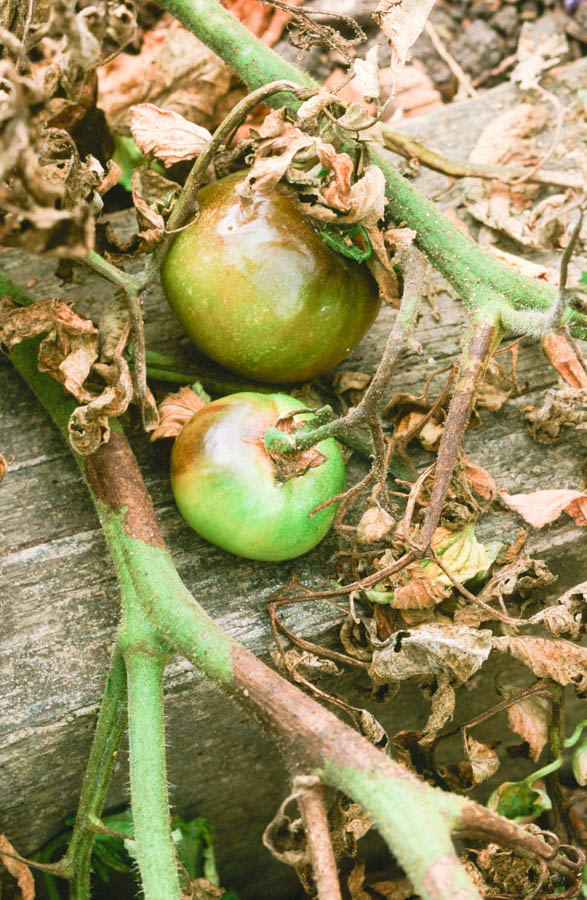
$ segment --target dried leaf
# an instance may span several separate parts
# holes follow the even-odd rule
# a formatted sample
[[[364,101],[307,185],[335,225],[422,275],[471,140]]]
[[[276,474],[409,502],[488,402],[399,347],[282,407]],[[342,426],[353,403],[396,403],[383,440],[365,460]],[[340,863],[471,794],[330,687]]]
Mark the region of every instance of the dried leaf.
[[[395,521],[391,515],[375,501],[369,505],[363,514],[357,526],[357,540],[361,543],[367,543],[379,541],[393,529]]]
[[[349,390],[363,391],[370,383],[373,376],[362,372],[347,370],[342,370],[335,372],[332,380],[334,389],[336,392],[341,394]]]
[[[159,426],[152,432],[150,440],[153,441],[168,437],[176,437],[197,411],[206,405],[206,401],[190,387],[182,387],[178,392],[167,395],[158,407],[160,419]]]
[[[465,740],[465,747],[466,757],[470,764],[473,778],[473,784],[478,785],[489,779],[498,769],[500,765],[500,761],[495,751],[488,746],[482,743],[477,741],[467,734]]]
[[[388,39],[391,47],[391,68],[394,73],[405,63],[409,49],[419,36],[434,5],[435,0],[399,0],[380,0],[374,14],[377,23]]]
[[[121,416],[126,410],[133,397],[132,379],[126,360],[120,356],[108,367],[104,366],[103,369],[109,368],[108,378],[110,382],[98,397],[91,399],[87,405],[79,407],[72,413],[68,425],[69,438],[74,449],[83,456],[94,453],[102,443],[107,443],[110,435],[109,418]]]
[[[21,900],[34,900],[35,894],[35,888],[33,875],[25,863],[19,861],[8,856],[2,856],[1,859],[3,865],[16,881],[21,892]],[[0,834],[0,849],[14,855],[18,855],[16,850],[8,840],[4,834]]]
[[[486,469],[470,460],[465,453],[464,458],[466,475],[473,490],[480,495],[483,499],[493,501],[497,495],[497,485],[494,479]]]
[[[305,122],[313,120],[326,107],[334,102],[339,102],[339,97],[335,94],[323,88],[316,95],[305,101],[300,105],[296,113],[297,118],[299,122]]]
[[[98,70],[99,86],[99,105],[106,113],[108,120],[119,128],[129,123],[131,107],[146,102],[177,112],[189,121],[213,130],[223,117],[224,103],[235,104],[234,92],[230,92],[232,71],[225,63],[170,15],[166,13],[152,30],[145,32],[139,55],[122,53]],[[238,99],[243,95],[239,89]]]
[[[146,157],[153,156],[161,160],[166,167],[178,162],[193,159],[203,151],[213,136],[207,129],[189,121],[177,113],[169,110],[163,110],[150,103],[144,103],[131,107],[130,127],[132,135],[139,148]]]
[[[557,64],[569,54],[569,48],[563,31],[546,19],[533,22],[523,22],[517,48],[518,63],[511,74],[512,81],[519,84],[522,90],[528,90],[539,85],[539,77],[543,72]]]
[[[415,230],[407,228],[395,228],[391,229],[387,229],[384,233],[385,242],[389,244],[392,249],[399,253],[409,248],[413,243],[418,234]]]
[[[6,460],[4,456],[0,454],[0,483],[7,473],[8,469],[8,465]]]
[[[408,578],[407,582],[397,586],[393,592],[393,606],[397,609],[425,609],[436,605],[449,596],[450,590],[440,583],[433,581],[421,564],[414,563],[407,566],[403,571],[404,577]]]
[[[556,603],[548,607],[536,616],[536,621],[540,621],[557,637],[566,634],[573,640],[578,640],[585,630],[587,623],[587,582],[583,582],[570,589],[557,599]]]
[[[587,431],[587,388],[572,388],[564,384],[561,388],[548,390],[545,395],[543,406],[538,409],[529,405],[523,409],[528,430],[531,436],[540,443],[552,444],[561,440],[564,436],[564,429],[569,426],[581,432]]]
[[[37,302],[26,307],[20,307],[9,297],[2,297],[0,301],[0,340],[9,349],[24,340],[42,334],[46,335],[39,345],[39,370],[47,372],[64,386],[80,403],[89,400],[91,396],[83,385],[93,364],[98,357],[98,332],[92,322],[79,316],[64,300],[49,299]]]
[[[347,887],[351,900],[372,900],[372,895],[364,890],[365,876],[365,862],[361,862],[355,863],[353,868],[347,878]]]
[[[569,641],[559,639],[525,636],[519,637],[507,636],[494,638],[493,643],[494,648],[501,652],[508,652],[525,665],[539,678],[550,678],[563,685],[573,684],[579,696],[587,693],[587,649]]]
[[[336,153],[332,144],[318,144],[317,150],[319,161],[323,167],[331,170],[334,177],[320,192],[327,205],[344,213],[348,212],[350,208],[351,190],[351,180],[353,173],[354,165],[349,155],[345,153]]]
[[[551,573],[547,565],[541,560],[533,560],[528,555],[515,560],[498,571],[490,580],[480,593],[481,598],[486,602],[496,601],[501,603],[514,597],[525,600],[548,587],[556,581],[557,576]]]
[[[360,90],[363,97],[367,102],[378,100],[380,92],[378,72],[378,45],[374,45],[368,51],[364,60],[359,58],[355,59],[352,67]]]
[[[546,699],[542,697],[529,697],[520,701],[508,709],[508,719],[510,728],[529,744],[530,757],[534,762],[538,761],[542,751],[548,740],[551,717],[550,707]]]
[[[423,731],[423,736],[434,735],[445,725],[447,721],[451,720],[454,713],[456,697],[455,692],[449,681],[448,674],[441,674],[437,676],[435,688],[430,697],[431,701],[431,711]]]
[[[492,650],[492,634],[490,630],[471,629],[463,626],[423,625],[406,631],[399,631],[375,650],[368,673],[375,683],[399,682],[414,678],[443,675],[448,675],[452,683],[464,683],[482,666]]]
[[[443,528],[438,528],[433,537],[432,545],[437,554],[453,577],[461,583],[465,583],[487,572],[492,562],[483,544],[478,541],[475,535],[475,522],[470,522],[462,529],[456,532],[448,532]],[[433,583],[450,587],[453,583],[433,559],[423,559],[420,564]]]
[[[141,231],[141,237],[146,240],[149,236],[149,243],[157,243],[163,236],[165,228],[165,217],[169,212],[180,189],[179,185],[162,176],[150,167],[142,166],[134,169],[132,176],[132,197],[137,213],[137,217]]]
[[[545,354],[553,366],[565,381],[574,389],[587,388],[587,373],[569,342],[565,336],[555,332],[547,332],[542,339],[542,347]]]
[[[587,494],[581,491],[564,489],[541,490],[532,493],[511,495],[505,489],[499,491],[499,496],[507,507],[517,512],[530,524],[537,529],[556,520],[560,515],[564,511],[574,519],[575,523],[580,526],[587,524]]]

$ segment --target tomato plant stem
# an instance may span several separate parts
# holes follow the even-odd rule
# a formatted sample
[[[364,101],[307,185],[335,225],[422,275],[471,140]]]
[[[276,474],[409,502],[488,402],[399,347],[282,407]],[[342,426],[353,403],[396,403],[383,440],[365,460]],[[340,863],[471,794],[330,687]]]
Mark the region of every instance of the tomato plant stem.
[[[166,659],[152,654],[152,647],[134,642],[136,627],[129,624],[126,629],[124,654],[128,678],[128,706],[130,781],[134,840],[136,844],[143,891],[146,900],[180,900],[180,890],[177,865],[171,831],[165,753],[163,708],[163,675]]]

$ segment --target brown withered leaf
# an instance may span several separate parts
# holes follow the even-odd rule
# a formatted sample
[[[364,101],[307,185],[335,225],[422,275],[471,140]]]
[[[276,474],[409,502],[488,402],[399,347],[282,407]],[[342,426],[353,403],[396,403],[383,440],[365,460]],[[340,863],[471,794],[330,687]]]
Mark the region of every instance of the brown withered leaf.
[[[225,889],[216,885],[204,878],[196,878],[191,884],[191,900],[220,900],[226,893]]]
[[[139,148],[147,158],[157,157],[167,168],[175,163],[193,159],[201,153],[213,137],[207,129],[189,121],[177,113],[170,110],[163,110],[150,103],[143,103],[131,107],[130,129],[133,137]]]
[[[427,695],[431,701],[431,711],[423,731],[423,736],[434,735],[451,719],[454,713],[456,698],[455,692],[451,684],[447,673],[441,673],[436,677],[436,681],[432,692],[426,691]]]
[[[572,518],[578,526],[587,525],[587,493],[578,490],[558,489],[542,490],[526,494],[520,494],[510,495],[505,489],[499,491],[499,496],[505,505],[517,512],[531,525],[536,528],[541,528],[557,519],[564,510]]]
[[[20,891],[20,896],[19,900],[34,900],[35,896],[35,887],[33,875],[26,864],[8,856],[1,856],[2,864],[8,871],[16,881]],[[7,853],[18,855],[16,850],[8,840],[4,834],[0,834],[0,849]]]
[[[431,452],[437,451],[444,431],[444,425],[433,418],[426,419],[425,414],[417,411],[413,411],[401,419],[395,429],[394,434],[397,439],[401,439],[415,431],[414,437],[422,444],[423,448]]]
[[[8,470],[8,465],[6,460],[4,456],[0,454],[0,483],[6,475]]]
[[[397,609],[425,609],[435,606],[450,595],[450,589],[439,583],[434,583],[419,563],[412,563],[403,570],[402,574],[407,580],[395,587],[393,594],[393,606]]]
[[[553,366],[565,381],[574,389],[587,388],[587,374],[571,345],[565,336],[555,332],[547,332],[542,339],[542,347],[545,354]]]
[[[413,243],[417,236],[417,232],[411,229],[406,227],[400,228],[387,229],[384,233],[384,240],[395,252],[400,253],[409,248]]]
[[[367,507],[358,524],[356,533],[357,539],[360,543],[367,543],[379,541],[391,531],[395,524],[395,520],[376,500]]]
[[[125,412],[133,396],[132,378],[126,361],[120,354],[109,366],[101,366],[101,374],[107,381],[106,387],[98,397],[92,398],[87,405],[78,407],[71,415],[68,425],[69,438],[74,449],[82,455],[88,455],[96,451],[102,443],[106,443],[110,436],[109,417],[117,417]]]
[[[291,18],[291,14],[287,11],[265,6],[255,0],[223,0],[223,5],[228,9],[254,34],[264,43],[268,46],[273,46],[280,38],[284,28]],[[291,6],[300,5],[303,0],[292,0]]]
[[[205,406],[206,402],[190,387],[181,387],[178,392],[167,395],[159,405],[159,411],[160,421],[158,426],[152,433],[149,440],[153,441],[163,438],[176,437],[197,411]]]
[[[372,900],[372,895],[364,889],[365,879],[365,863],[362,861],[354,864],[353,869],[347,877],[347,887],[351,900]]]
[[[22,341],[42,334],[46,335],[41,342],[39,349],[39,370],[47,372],[64,386],[80,403],[89,400],[92,395],[82,386],[98,356],[98,331],[92,322],[79,316],[64,300],[52,299],[37,302],[25,307],[20,307],[9,297],[2,297],[0,301],[0,341],[10,349]]]
[[[99,105],[105,112],[109,122],[119,128],[126,126],[130,119],[130,107],[147,101],[161,108],[175,111],[190,121],[213,130],[223,117],[223,107],[228,102],[227,110],[244,94],[240,88],[237,96],[230,90],[233,74],[227,65],[169,14],[165,14],[152,30],[145,32],[139,55],[123,53],[98,69],[99,85]]]
[[[416,896],[412,885],[410,881],[407,877],[398,877],[392,880],[378,881],[369,884],[369,887],[373,889],[377,895],[382,897],[386,900],[415,900]]]
[[[294,647],[281,654],[278,650],[272,650],[271,655],[274,662],[278,667],[288,672],[294,680],[312,681],[321,675],[338,676],[343,674],[342,670],[334,661],[320,657],[306,650],[299,650]],[[296,677],[299,673],[301,679]]]
[[[369,674],[376,684],[404,681],[408,679],[442,675],[447,674],[452,683],[463,684],[484,664],[492,649],[492,633],[488,630],[472,629],[460,626],[423,625],[408,631],[398,632],[380,646],[374,648]]]
[[[486,500],[493,500],[497,495],[497,485],[494,479],[487,470],[472,461],[464,453],[465,473],[467,478],[474,491]]]
[[[387,37],[391,48],[391,69],[395,73],[402,67],[406,60],[410,48],[422,31],[434,4],[435,0],[405,0],[398,4],[396,0],[380,0],[375,10],[374,15],[378,25]]]
[[[528,556],[524,556],[517,559],[497,571],[480,593],[481,598],[486,602],[496,601],[503,602],[515,597],[525,600],[550,586],[558,579],[543,561],[535,560]]]
[[[587,694],[587,649],[567,640],[526,636],[508,636],[493,638],[493,647],[500,652],[508,652],[525,665],[539,678],[550,678],[563,685],[572,684],[580,696]]]
[[[526,21],[522,25],[516,53],[518,62],[511,75],[512,81],[518,83],[523,91],[538,87],[540,74],[558,63],[569,54],[569,49],[564,32],[547,18],[536,22]]]
[[[541,622],[556,636],[568,635],[571,640],[578,640],[585,631],[587,624],[587,582],[583,582],[570,589],[557,599],[556,603],[549,606],[536,616],[536,620]]]
[[[473,780],[473,784],[478,785],[489,779],[498,770],[500,763],[498,756],[492,748],[476,740],[467,734],[465,738],[465,747],[466,757],[471,766],[471,771]]]
[[[547,444],[556,443],[564,437],[564,431],[566,427],[571,427],[580,432],[587,431],[587,388],[574,388],[564,385],[557,389],[549,389],[546,393],[542,408],[536,408],[531,406],[525,407],[523,411],[529,433],[538,442]]]
[[[538,761],[542,751],[548,740],[549,730],[551,719],[551,711],[547,699],[538,696],[525,698],[509,708],[508,713],[509,727],[529,744],[530,757],[534,762]]]
[[[163,237],[165,226],[165,217],[170,211],[174,201],[180,190],[180,186],[164,177],[148,166],[142,166],[134,169],[132,176],[132,197],[137,213],[137,218],[141,231],[140,236],[149,243],[156,243]]]
[[[373,376],[362,372],[349,370],[342,370],[335,372],[332,381],[334,390],[338,393],[342,394],[349,390],[362,391],[370,384]]]
[[[350,209],[352,178],[354,166],[353,162],[347,153],[337,153],[331,144],[320,143],[317,147],[317,154],[320,162],[323,167],[331,170],[333,176],[329,183],[322,188],[321,193],[323,198],[328,206],[336,210],[347,213]]]
[[[380,168],[374,165],[368,165],[360,179],[351,186],[349,202],[347,211],[342,215],[329,207],[319,203],[299,203],[302,212],[322,222],[345,224],[359,223],[367,227],[376,225],[384,216],[385,198],[385,178]]]
[[[356,83],[364,99],[368,102],[378,100],[380,92],[378,68],[378,46],[374,44],[367,52],[364,59],[358,57],[354,60],[352,68],[355,74]]]

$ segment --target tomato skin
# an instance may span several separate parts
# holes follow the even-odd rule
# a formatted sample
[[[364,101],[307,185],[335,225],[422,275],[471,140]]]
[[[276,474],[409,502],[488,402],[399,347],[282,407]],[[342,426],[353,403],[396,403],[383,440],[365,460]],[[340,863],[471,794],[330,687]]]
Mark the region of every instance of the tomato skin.
[[[361,339],[374,320],[380,306],[377,285],[365,267],[332,251],[323,241],[290,200],[275,191],[269,196],[257,194],[251,204],[242,203],[234,188],[244,178],[241,171],[204,188],[199,194],[200,214],[198,222],[176,236],[161,270],[162,287],[174,312],[193,343],[210,357],[235,373],[263,382],[283,383],[307,380],[337,365]]]
[[[171,460],[171,480],[173,492],[180,511],[190,526],[210,542],[237,555],[257,560],[276,561],[289,559],[307,552],[319,542],[330,528],[338,504],[332,504],[309,519],[307,514],[319,504],[341,492],[345,483],[345,467],[336,443],[332,438],[322,442],[316,447],[327,459],[323,464],[281,484],[276,483],[274,464],[263,446],[266,428],[275,426],[280,416],[304,405],[288,395],[243,392],[218,399],[198,411],[184,427],[173,446]],[[307,414],[296,418],[296,423],[313,418]]]

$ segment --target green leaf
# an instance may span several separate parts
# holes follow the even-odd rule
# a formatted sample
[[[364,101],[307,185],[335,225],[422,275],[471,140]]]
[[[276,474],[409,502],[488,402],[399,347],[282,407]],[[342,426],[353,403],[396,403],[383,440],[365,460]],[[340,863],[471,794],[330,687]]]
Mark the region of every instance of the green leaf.
[[[544,812],[551,809],[552,805],[548,796],[543,790],[532,787],[524,781],[519,782],[505,782],[492,794],[488,803],[488,807],[509,819],[518,822],[527,818],[536,818]]]
[[[363,593],[367,599],[374,603],[377,603],[383,605],[393,605],[394,591],[376,590],[364,590]]]
[[[147,161],[132,137],[116,134],[114,135],[115,145],[115,150],[113,156],[113,160],[117,163],[121,170],[121,176],[118,183],[125,189],[130,192],[132,188],[132,174],[134,169],[142,166],[147,165]],[[157,162],[152,162],[150,166],[161,174],[165,173],[163,167]]]
[[[193,881],[199,877],[204,877],[213,884],[218,885],[219,880],[214,858],[212,842],[212,827],[206,818],[198,817],[186,822],[178,816],[173,818],[174,834],[178,856]]]
[[[105,882],[109,881],[109,870],[127,873],[133,871],[133,861],[126,847],[126,841],[121,838],[108,835],[96,834],[92,854],[92,867],[101,880]],[[102,820],[105,825],[112,830],[127,834],[132,834],[132,817],[130,811],[105,816]]]
[[[582,272],[580,279],[579,280],[580,285],[581,284],[587,284],[587,271]]]

